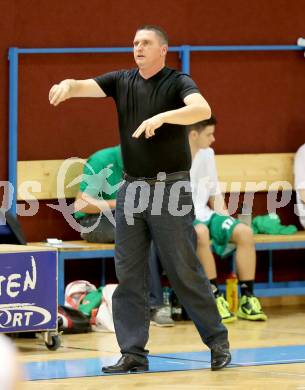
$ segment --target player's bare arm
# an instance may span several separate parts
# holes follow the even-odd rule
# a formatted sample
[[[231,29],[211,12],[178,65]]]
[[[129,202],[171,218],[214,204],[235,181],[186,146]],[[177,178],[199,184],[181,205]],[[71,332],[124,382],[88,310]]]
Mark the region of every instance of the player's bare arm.
[[[84,212],[90,214],[94,214],[101,213],[104,211],[110,209],[108,208],[114,209],[116,205],[116,200],[102,200],[96,199],[92,197],[86,193],[81,191],[79,191],[77,195],[75,200],[74,207],[75,211],[79,211]]]
[[[105,97],[106,95],[97,83],[93,79],[79,80],[67,79],[62,81],[58,84],[53,85],[50,90],[49,95],[49,100],[51,105],[56,106],[67,99],[79,97]]]
[[[135,131],[132,136],[135,138],[139,138],[142,133],[145,133],[145,138],[149,138],[155,135],[155,130],[162,126],[165,123],[174,124],[187,125],[198,122],[202,120],[210,118],[211,114],[211,110],[207,102],[201,94],[197,93],[194,93],[187,96],[184,100],[185,106],[179,109],[175,110],[167,111],[163,113],[158,114],[142,122],[142,123]]]

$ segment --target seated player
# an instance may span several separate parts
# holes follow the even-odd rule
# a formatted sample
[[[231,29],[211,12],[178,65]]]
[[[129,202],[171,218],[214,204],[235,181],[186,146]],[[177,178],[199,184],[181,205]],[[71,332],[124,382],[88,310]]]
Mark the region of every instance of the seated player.
[[[217,306],[223,322],[232,322],[236,320],[236,316],[230,312],[228,303],[218,289],[216,265],[210,244],[211,237],[214,250],[219,255],[223,254],[229,242],[236,244],[236,263],[241,294],[237,317],[248,320],[266,320],[267,316],[263,311],[259,301],[253,292],[256,264],[256,256],[253,233],[250,227],[233,218],[229,214],[223,197],[220,190],[215,161],[214,151],[210,146],[215,140],[214,136],[216,119],[212,116],[210,119],[188,126],[188,133],[192,156],[191,179],[196,218],[194,224],[197,235],[197,254],[211,283],[212,289],[216,298]]]

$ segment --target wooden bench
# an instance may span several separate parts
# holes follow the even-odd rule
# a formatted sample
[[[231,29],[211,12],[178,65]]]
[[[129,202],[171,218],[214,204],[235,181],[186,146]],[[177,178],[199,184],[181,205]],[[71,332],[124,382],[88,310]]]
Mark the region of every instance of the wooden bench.
[[[272,254],[274,250],[305,249],[305,231],[301,231],[293,235],[283,236],[285,235],[254,235],[256,251],[268,251],[268,259],[269,263],[268,274],[268,281],[265,283],[256,283],[256,292],[258,296],[265,296],[300,295],[305,295],[305,282],[273,282],[273,263]],[[98,258],[102,260],[102,272],[101,285],[105,285],[105,279],[106,259],[114,257],[114,244],[97,244],[91,243],[81,240],[75,241],[65,241],[62,245],[52,246],[52,248],[56,248],[58,252],[58,300],[60,304],[64,304],[65,276],[65,261],[69,260]],[[31,245],[48,247],[46,243],[38,242],[40,243],[31,243]]]
[[[270,154],[256,154],[216,155],[216,162],[220,181],[225,184],[225,192],[248,191],[254,191],[265,192],[269,190],[280,190],[293,188],[293,162],[294,154],[290,153],[274,153]],[[17,166],[17,196],[18,200],[29,200],[31,195],[39,199],[57,199],[62,187],[64,188],[64,194],[66,198],[74,198],[77,192],[79,187],[77,183],[71,186],[67,185],[82,174],[83,165],[86,160],[78,159],[67,160],[18,161]],[[40,184],[41,190],[37,192],[31,191],[24,191],[24,183],[28,181],[35,181]],[[58,172],[67,173],[59,181],[63,185],[58,185]],[[63,168],[63,161],[67,161],[66,162]],[[259,187],[254,183],[260,183]],[[240,183],[239,187],[236,183]]]
[[[260,234],[254,235],[255,245],[257,251],[268,251],[268,281],[265,283],[255,283],[256,294],[259,296],[273,296],[296,295],[305,295],[305,281],[303,280],[298,281],[276,282],[273,281],[273,251],[278,250],[290,250],[305,249],[305,231],[299,231],[293,235],[270,235]]]
[[[240,192],[252,192],[250,191],[262,192],[292,189],[294,184],[293,175],[293,169],[294,153],[269,153],[267,154],[254,154],[216,155],[216,162],[220,182],[224,182],[226,187],[224,192],[238,192],[240,187]]]
[[[261,192],[281,190],[289,190],[293,188],[293,153],[273,153],[271,154],[217,155],[216,160],[220,181],[222,182],[226,192],[248,192],[255,191]],[[34,196],[38,199],[57,199],[61,197],[74,198],[80,186],[76,183],[72,186],[68,186],[71,182],[82,174],[83,165],[85,160],[76,159],[73,163],[71,159],[63,165],[69,169],[62,169],[63,160],[23,161],[18,161],[18,200],[26,200]],[[305,249],[305,232],[298,232],[297,234],[287,236],[255,235],[256,249],[269,252],[269,274],[268,283],[256,284],[258,296],[284,295],[305,295],[305,282],[273,282],[272,251],[288,249]],[[104,259],[114,255],[114,246],[105,244],[92,244],[81,240],[64,242],[62,247],[58,247],[59,269],[59,302],[63,301],[64,281],[64,261],[71,259],[102,258],[105,267]],[[24,191],[26,181],[37,181],[42,189],[38,192]],[[58,181],[58,172],[61,172],[60,178]]]

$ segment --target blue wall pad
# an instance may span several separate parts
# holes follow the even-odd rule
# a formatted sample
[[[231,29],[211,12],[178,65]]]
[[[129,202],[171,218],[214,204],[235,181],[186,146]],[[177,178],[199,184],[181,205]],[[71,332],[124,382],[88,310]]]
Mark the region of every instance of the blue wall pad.
[[[112,357],[66,360],[53,360],[38,362],[32,362],[24,364],[25,378],[28,380],[41,380],[60,379],[80,377],[102,376],[101,367],[105,365],[110,365],[115,363],[119,357]],[[298,363],[305,362],[305,345],[299,345],[295,346],[284,346],[264,348],[237,349],[232,351],[232,362],[229,367],[253,366],[279,364]],[[156,355],[149,355],[149,364],[150,370],[146,373],[195,370],[204,369],[210,369],[210,354],[207,350],[203,352],[191,352]]]

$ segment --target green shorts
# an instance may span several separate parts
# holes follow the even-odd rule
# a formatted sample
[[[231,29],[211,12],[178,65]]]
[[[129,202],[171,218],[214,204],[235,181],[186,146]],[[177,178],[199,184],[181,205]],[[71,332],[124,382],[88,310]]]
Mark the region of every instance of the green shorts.
[[[224,257],[231,253],[234,248],[229,244],[234,228],[241,222],[236,219],[229,216],[219,215],[221,214],[214,213],[209,220],[204,222],[197,219],[193,222],[194,226],[201,224],[205,225],[209,228],[210,235],[212,242],[212,248],[215,253],[220,256]]]

